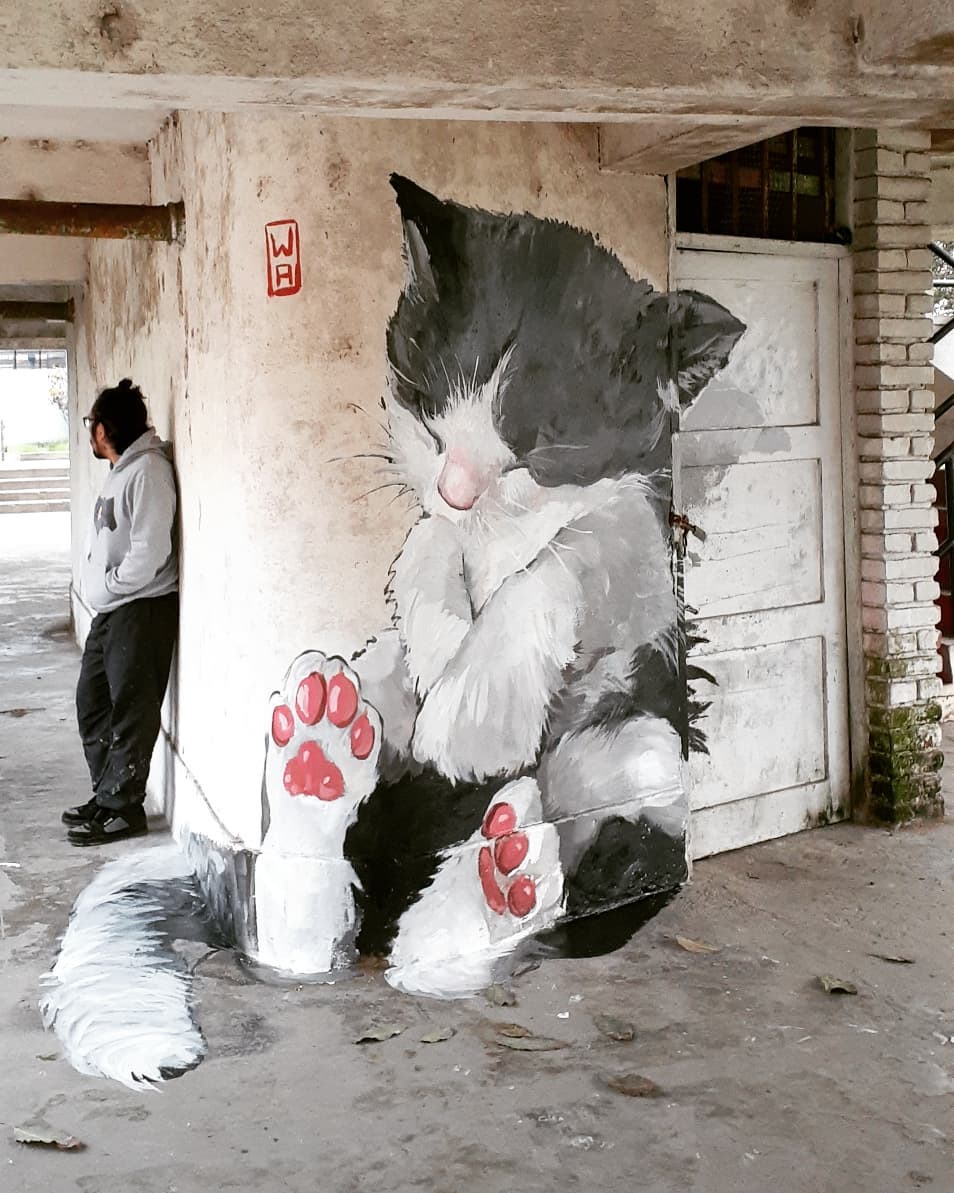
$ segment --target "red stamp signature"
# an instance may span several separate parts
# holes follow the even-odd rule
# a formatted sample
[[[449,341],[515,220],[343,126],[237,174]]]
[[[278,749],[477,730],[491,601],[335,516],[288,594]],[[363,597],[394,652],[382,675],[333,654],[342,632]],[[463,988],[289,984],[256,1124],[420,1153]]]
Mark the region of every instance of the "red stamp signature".
[[[265,230],[268,276],[268,297],[292,295],[298,293],[301,287],[300,235],[297,221],[290,219],[270,222],[265,225]]]

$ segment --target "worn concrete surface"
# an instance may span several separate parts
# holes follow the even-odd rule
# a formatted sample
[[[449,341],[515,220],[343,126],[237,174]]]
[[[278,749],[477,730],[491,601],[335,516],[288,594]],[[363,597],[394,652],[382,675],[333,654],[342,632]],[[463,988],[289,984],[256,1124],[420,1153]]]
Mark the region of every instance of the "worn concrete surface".
[[[621,951],[595,960],[549,961],[516,981],[517,1006],[496,1008],[481,1000],[446,1005],[397,995],[374,973],[329,987],[282,989],[249,982],[227,954],[197,964],[197,1011],[211,1051],[203,1066],[155,1093],[141,1094],[75,1073],[60,1057],[56,1039],[42,1032],[36,1011],[37,979],[51,961],[72,902],[105,854],[69,848],[58,816],[63,806],[87,797],[71,702],[78,656],[66,633],[67,515],[7,517],[0,528],[0,899],[0,1189],[7,1193],[209,1193],[213,1190],[531,1192],[557,1190],[734,1193],[894,1193],[954,1190],[954,823],[887,832],[841,825],[699,863],[693,884]],[[569,1044],[560,1052],[513,1053],[491,1042],[492,1025],[511,1021]],[[81,1153],[36,1149],[13,1142],[13,1127],[39,1118],[84,1141]],[[634,1072],[658,1082],[664,1096],[632,1099],[605,1087],[603,1076]],[[635,1024],[635,1041],[615,1044],[595,1030],[593,1015],[614,1014]],[[356,1046],[352,1040],[371,1022],[400,1023],[404,1034],[381,1044]],[[858,996],[826,995],[816,983],[824,972],[856,982]],[[672,941],[676,934],[717,945],[718,953],[689,954]],[[457,1033],[444,1043],[424,1044],[420,1036],[447,1025]]]

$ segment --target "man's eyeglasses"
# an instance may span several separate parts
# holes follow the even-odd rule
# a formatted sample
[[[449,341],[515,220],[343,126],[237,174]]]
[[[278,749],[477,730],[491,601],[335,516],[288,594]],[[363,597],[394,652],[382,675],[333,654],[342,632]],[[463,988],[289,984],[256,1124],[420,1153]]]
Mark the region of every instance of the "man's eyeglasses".
[[[91,430],[96,424],[99,421],[91,415],[83,416],[82,421],[84,426],[87,430]]]

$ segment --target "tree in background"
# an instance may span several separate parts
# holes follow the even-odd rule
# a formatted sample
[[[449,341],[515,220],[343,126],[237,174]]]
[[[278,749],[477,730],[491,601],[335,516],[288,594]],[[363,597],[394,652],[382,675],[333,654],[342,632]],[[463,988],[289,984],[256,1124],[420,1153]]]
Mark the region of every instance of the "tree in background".
[[[58,408],[64,419],[64,423],[68,423],[68,399],[67,370],[63,368],[48,369],[48,395],[51,402]]]

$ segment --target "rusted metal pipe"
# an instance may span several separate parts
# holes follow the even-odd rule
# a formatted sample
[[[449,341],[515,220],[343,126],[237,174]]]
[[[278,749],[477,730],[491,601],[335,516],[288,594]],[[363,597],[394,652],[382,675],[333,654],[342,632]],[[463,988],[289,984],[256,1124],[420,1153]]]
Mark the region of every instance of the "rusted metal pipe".
[[[39,322],[72,322],[74,318],[74,304],[72,299],[65,302],[49,302],[10,300],[0,300],[0,320]]]
[[[139,239],[172,242],[179,238],[184,219],[184,204],[175,203],[158,206],[115,204],[71,203],[1,199],[0,204],[0,233],[122,239]]]

